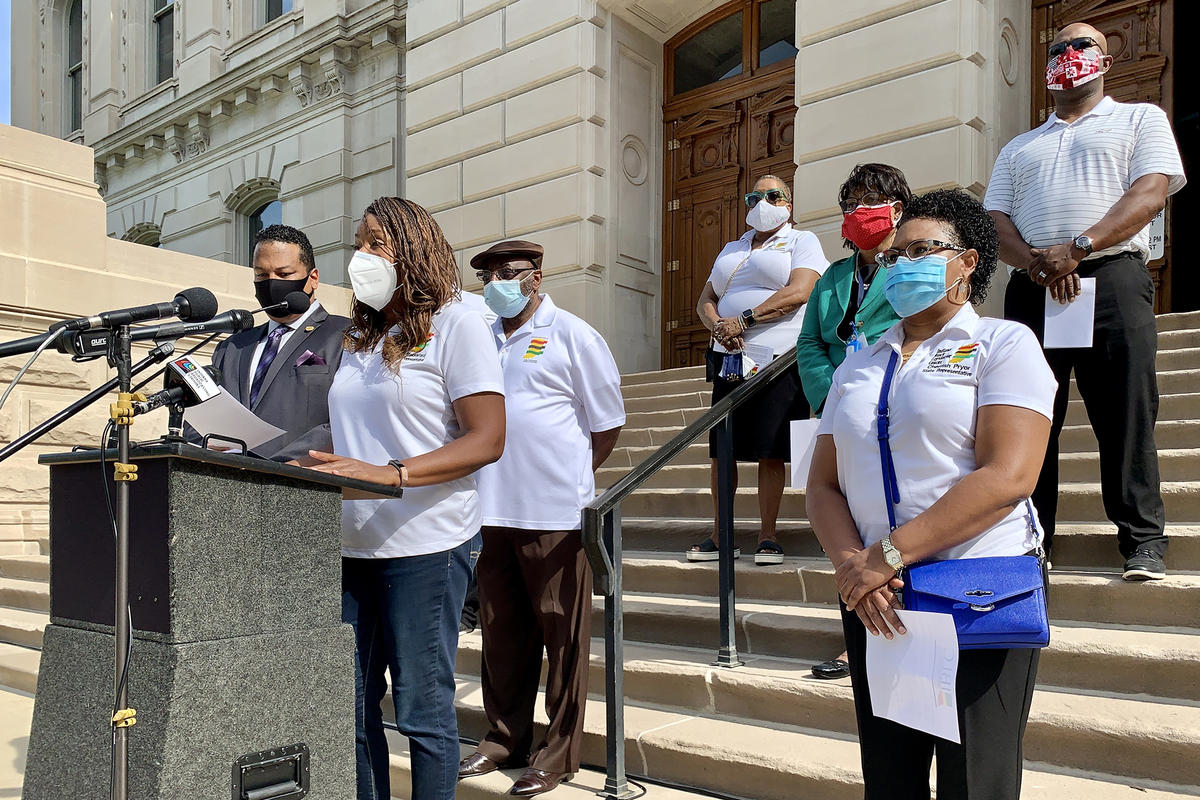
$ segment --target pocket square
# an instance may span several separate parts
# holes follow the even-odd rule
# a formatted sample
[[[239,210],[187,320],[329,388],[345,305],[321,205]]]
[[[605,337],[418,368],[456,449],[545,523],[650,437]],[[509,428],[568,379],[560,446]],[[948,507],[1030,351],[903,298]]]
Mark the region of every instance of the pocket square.
[[[326,361],[321,355],[313,353],[311,350],[307,350],[299,356],[295,362],[296,367],[309,365],[316,366],[321,366],[326,365]]]

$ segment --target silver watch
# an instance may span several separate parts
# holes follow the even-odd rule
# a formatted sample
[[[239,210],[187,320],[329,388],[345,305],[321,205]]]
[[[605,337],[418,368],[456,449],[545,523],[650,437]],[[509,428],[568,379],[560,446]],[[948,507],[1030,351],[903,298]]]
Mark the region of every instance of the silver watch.
[[[892,544],[890,537],[886,537],[880,541],[884,558],[887,564],[898,572],[904,568],[905,566],[899,550]]]
[[[1091,255],[1093,251],[1093,243],[1091,238],[1085,235],[1079,235],[1073,239],[1073,245],[1087,255]]]

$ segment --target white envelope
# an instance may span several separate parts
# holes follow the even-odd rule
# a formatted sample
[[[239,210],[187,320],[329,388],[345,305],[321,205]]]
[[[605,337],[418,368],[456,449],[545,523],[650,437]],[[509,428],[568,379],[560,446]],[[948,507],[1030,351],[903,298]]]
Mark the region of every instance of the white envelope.
[[[791,487],[796,488],[805,488],[815,445],[817,430],[820,423],[820,419],[792,420],[790,426],[791,458]]]
[[[961,743],[957,712],[956,683],[959,653],[957,635],[952,616],[948,614],[899,610],[898,614],[908,632],[897,636],[890,640],[867,633],[865,662],[872,707],[875,715],[956,743]]]
[[[1083,348],[1092,346],[1093,338],[1096,291],[1096,278],[1081,278],[1081,291],[1078,297],[1070,303],[1062,304],[1052,298],[1048,289],[1045,296],[1045,312],[1044,349],[1067,348]]]

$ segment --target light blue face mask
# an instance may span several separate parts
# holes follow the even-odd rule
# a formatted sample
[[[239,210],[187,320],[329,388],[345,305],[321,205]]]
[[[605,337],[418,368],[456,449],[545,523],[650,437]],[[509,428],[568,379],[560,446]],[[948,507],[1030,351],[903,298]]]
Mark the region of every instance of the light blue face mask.
[[[916,259],[900,256],[894,265],[889,267],[884,289],[885,297],[899,316],[906,319],[931,307],[962,281],[961,277],[948,288],[945,283],[948,264],[962,253],[950,259],[938,254],[929,254]]]
[[[526,295],[522,293],[520,280],[492,280],[485,284],[483,293],[485,302],[492,311],[502,318],[512,318],[518,316],[529,303],[531,295]]]

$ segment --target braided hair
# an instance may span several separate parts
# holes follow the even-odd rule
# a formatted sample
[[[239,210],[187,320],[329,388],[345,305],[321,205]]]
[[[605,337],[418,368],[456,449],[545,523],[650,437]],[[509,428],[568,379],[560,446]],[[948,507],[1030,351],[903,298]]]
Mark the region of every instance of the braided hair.
[[[440,227],[427,210],[420,205],[399,197],[382,197],[369,204],[362,217],[374,217],[386,238],[385,247],[397,272],[398,290],[381,312],[355,299],[351,312],[351,322],[344,336],[344,348],[350,352],[371,352],[383,341],[382,357],[389,369],[398,373],[403,359],[413,350],[427,342],[432,325],[432,317],[444,304],[460,296],[459,272],[452,249]]]

